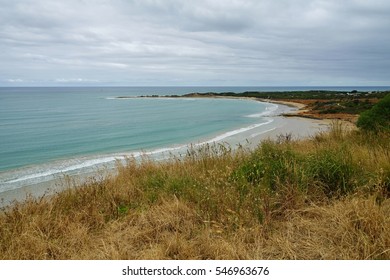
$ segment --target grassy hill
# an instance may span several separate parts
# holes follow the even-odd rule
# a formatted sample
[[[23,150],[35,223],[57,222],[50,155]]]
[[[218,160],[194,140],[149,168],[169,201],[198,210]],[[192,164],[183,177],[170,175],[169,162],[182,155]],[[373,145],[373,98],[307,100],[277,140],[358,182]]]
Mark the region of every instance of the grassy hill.
[[[390,259],[390,133],[374,134],[358,131],[346,131],[336,122],[330,132],[317,135],[305,140],[292,141],[290,137],[280,137],[275,141],[265,141],[252,151],[241,149],[233,151],[228,147],[219,145],[207,145],[200,149],[190,149],[185,157],[175,158],[165,162],[154,162],[145,157],[140,163],[130,158],[127,165],[118,165],[119,174],[112,178],[91,180],[88,184],[71,188],[54,196],[28,200],[24,203],[16,204],[0,213],[0,255],[2,259]]]

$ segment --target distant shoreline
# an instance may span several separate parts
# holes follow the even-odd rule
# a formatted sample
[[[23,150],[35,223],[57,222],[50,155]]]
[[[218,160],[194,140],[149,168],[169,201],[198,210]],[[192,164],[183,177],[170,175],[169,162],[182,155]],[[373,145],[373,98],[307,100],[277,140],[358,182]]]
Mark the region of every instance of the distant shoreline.
[[[356,129],[356,122],[358,115],[354,114],[333,114],[331,115],[318,113],[312,110],[305,100],[293,98],[288,99],[285,96],[289,94],[309,94],[316,95],[320,94],[343,95],[355,97],[359,94],[365,95],[386,94],[387,91],[360,92],[356,90],[348,91],[338,91],[316,90],[308,90],[306,91],[287,91],[283,92],[279,91],[269,92],[253,92],[231,93],[233,92],[221,93],[212,92],[204,93],[190,93],[182,95],[152,95],[130,96],[119,96],[113,98],[122,99],[145,98],[210,98],[241,99],[252,100],[267,103],[272,103],[287,106],[296,109],[294,112],[283,113],[279,115],[288,118],[297,117],[295,118],[307,119],[319,122],[325,126],[329,126],[336,121],[342,123],[343,126],[348,129]],[[323,101],[323,97],[319,98],[319,96],[314,96],[310,98],[313,103]],[[264,98],[264,95],[268,95],[270,98]],[[257,97],[256,94],[257,94],[263,97]]]
[[[328,103],[334,99],[330,98],[323,102],[323,98],[302,99],[302,96],[288,99],[284,98],[274,98],[278,95],[286,95],[286,92],[274,92],[272,98],[263,98],[257,97],[255,92],[250,92],[247,94],[255,96],[244,96],[246,93],[238,94],[224,94],[208,93],[202,94],[196,93],[181,95],[172,95],[126,96],[110,97],[110,99],[158,98],[191,98],[236,99],[257,101],[260,102],[281,105],[278,109],[269,116],[272,120],[271,122],[259,125],[230,135],[220,140],[214,140],[217,142],[234,146],[246,143],[250,148],[254,148],[262,141],[269,139],[278,139],[278,137],[288,135],[296,139],[300,139],[312,136],[319,132],[328,130],[332,123],[336,120],[342,122],[344,126],[355,130],[355,126],[351,120],[355,115],[348,114],[342,115],[316,113],[312,104],[324,103]],[[26,193],[32,193],[39,196],[48,190],[50,184],[46,184],[36,185],[8,191],[2,194],[3,200],[21,199],[26,197]],[[359,96],[344,94],[340,97],[353,100],[359,100]],[[198,139],[198,143],[209,143],[208,139]],[[309,93],[313,95],[318,93],[311,91],[309,92],[299,92],[299,94],[304,95]],[[338,92],[330,92],[327,94],[341,94]],[[282,106],[287,106],[294,109],[290,110]],[[41,194],[35,192],[40,188]],[[376,96],[371,96],[374,101]],[[268,93],[259,93],[261,95]],[[367,96],[363,96],[362,98],[367,98]]]
[[[245,144],[250,148],[254,148],[262,141],[268,139],[275,139],[280,135],[292,134],[297,139],[312,135],[321,130],[327,129],[328,123],[322,121],[297,118],[286,118],[282,115],[290,111],[286,106],[298,108],[298,104],[288,104],[285,102],[271,102],[259,100],[254,98],[237,97],[229,97],[232,99],[248,99],[252,101],[256,101],[268,103],[278,103],[279,107],[269,115],[270,121],[234,130],[221,135],[216,134],[210,138],[199,138],[196,142],[192,142],[193,145],[197,146],[212,142],[227,145],[233,148]],[[62,185],[67,182],[61,176],[55,175],[52,180],[24,186],[16,189],[11,189],[1,193],[0,207],[6,206],[11,201],[16,200],[21,201],[31,194],[35,197],[59,191],[67,187]],[[81,185],[86,178],[93,177],[93,172],[86,175],[69,175],[68,178],[73,185]],[[185,152],[191,143],[187,143],[187,145],[183,145],[170,149],[173,154]],[[146,154],[153,154],[153,151],[142,151]],[[118,160],[123,157],[118,154]],[[129,97],[132,98],[143,98],[141,97]],[[225,97],[214,97],[217,98],[227,98]],[[110,170],[107,174],[112,174]]]
[[[119,99],[150,98],[210,98],[245,99],[256,100],[261,102],[278,104],[296,108],[297,112],[282,114],[286,117],[294,117],[307,118],[317,120],[337,120],[348,123],[349,126],[353,126],[356,122],[358,115],[363,109],[356,105],[355,112],[343,110],[344,105],[339,103],[344,103],[350,106],[351,101],[358,103],[363,103],[363,99],[374,104],[380,98],[390,92],[386,90],[381,91],[335,90],[307,90],[266,91],[247,91],[239,93],[233,92],[196,92],[179,95],[175,94],[159,95],[155,94],[134,96],[118,96],[112,98]],[[329,102],[338,100],[329,110]],[[319,104],[323,106],[322,110],[316,110]]]
[[[211,92],[207,93],[192,93],[181,95],[151,95],[129,96],[124,96],[112,97],[116,99],[122,99],[147,98],[160,99],[195,98],[229,99],[250,100],[265,103],[270,103],[294,108],[292,112],[286,112],[284,110],[273,117],[280,121],[283,120],[284,124],[276,128],[268,130],[253,137],[254,142],[257,143],[267,139],[275,139],[281,135],[285,135],[289,134],[298,139],[301,139],[314,134],[319,131],[327,130],[335,121],[340,122],[346,129],[355,129],[356,125],[348,119],[334,117],[330,118],[320,115],[311,115],[310,109],[307,108],[307,105],[294,99],[288,100],[285,99],[281,100],[273,98],[261,98],[254,96],[244,96],[245,92],[241,93],[220,93]],[[253,92],[253,93],[276,95],[275,97],[281,94],[292,93],[288,91],[286,92],[270,92],[266,93],[262,92]],[[338,94],[340,91],[329,91],[329,93]],[[251,146],[253,148],[258,144],[252,145]],[[303,91],[307,93],[312,91]]]

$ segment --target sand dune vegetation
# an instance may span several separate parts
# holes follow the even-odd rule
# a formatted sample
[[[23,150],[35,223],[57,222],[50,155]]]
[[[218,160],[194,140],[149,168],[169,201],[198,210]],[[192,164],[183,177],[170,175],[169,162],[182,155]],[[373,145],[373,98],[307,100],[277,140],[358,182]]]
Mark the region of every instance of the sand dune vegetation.
[[[388,132],[376,134],[357,130],[348,132],[338,123],[334,123],[330,132],[317,134],[309,139],[293,141],[288,135],[282,135],[274,141],[263,141],[255,150],[233,149],[225,145],[206,145],[201,148],[189,149],[186,155],[162,162],[156,162],[146,158],[137,162],[129,157],[127,164],[118,164],[118,175],[103,179],[96,178],[80,187],[71,186],[67,190],[50,197],[30,198],[26,202],[13,204],[0,213],[0,255],[2,259],[354,259],[390,259],[390,144]]]

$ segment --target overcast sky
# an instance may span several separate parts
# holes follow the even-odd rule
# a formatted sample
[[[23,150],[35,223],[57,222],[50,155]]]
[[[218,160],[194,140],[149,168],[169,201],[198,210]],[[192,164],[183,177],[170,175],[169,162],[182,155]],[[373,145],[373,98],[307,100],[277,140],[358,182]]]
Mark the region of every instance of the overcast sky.
[[[0,0],[0,86],[97,85],[189,85],[257,85],[262,86],[325,85],[390,85],[390,0],[199,0],[195,1],[159,0]]]

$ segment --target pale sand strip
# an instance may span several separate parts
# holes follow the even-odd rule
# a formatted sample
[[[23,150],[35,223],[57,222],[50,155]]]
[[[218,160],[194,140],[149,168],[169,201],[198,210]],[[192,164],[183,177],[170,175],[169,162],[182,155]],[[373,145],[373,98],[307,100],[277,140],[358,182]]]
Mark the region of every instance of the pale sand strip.
[[[263,102],[275,103],[276,104],[284,105],[297,108],[299,111],[307,105],[301,103],[289,101],[280,101],[274,100],[260,99],[256,99]]]
[[[279,104],[279,108],[273,114],[270,118],[274,119],[271,123],[228,137],[218,142],[229,145],[233,148],[241,145],[250,148],[256,148],[262,140],[270,139],[275,140],[281,135],[286,135],[291,134],[293,139],[301,139],[307,137],[314,136],[316,133],[328,130],[332,120],[318,120],[296,117],[286,117],[279,115],[291,111],[291,107],[298,109],[304,108],[304,105],[299,103],[273,101],[269,103],[275,103]],[[6,206],[11,202],[15,200],[22,201],[29,195],[39,197],[45,194],[52,194],[68,187],[66,182],[62,179],[59,179],[42,183],[0,193],[0,207]],[[269,102],[269,100],[261,100],[255,99],[256,101]],[[112,172],[105,170],[106,174],[112,174]],[[88,176],[92,177],[97,174],[88,174]],[[77,178],[73,179],[77,182]]]
[[[333,121],[334,120],[322,119],[315,119],[296,117],[287,117],[280,115],[286,112],[286,108],[282,108],[288,105],[283,102],[283,105],[279,106],[278,112],[276,116],[272,116],[273,122],[264,126],[260,127],[254,129],[230,138],[223,141],[233,146],[240,144],[245,145],[247,142],[250,148],[256,148],[262,141],[270,139],[271,140],[276,140],[280,136],[291,135],[293,141],[314,136],[318,133],[327,131],[330,127]],[[300,108],[305,105],[300,104]],[[293,104],[288,104],[289,106],[293,106]],[[296,109],[298,106],[294,106]]]

